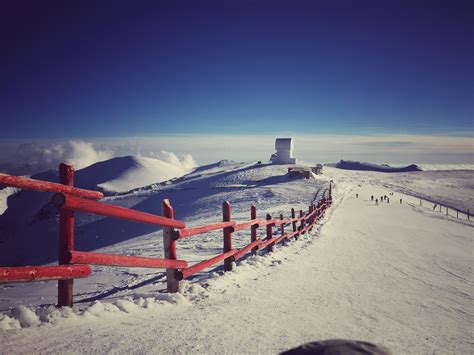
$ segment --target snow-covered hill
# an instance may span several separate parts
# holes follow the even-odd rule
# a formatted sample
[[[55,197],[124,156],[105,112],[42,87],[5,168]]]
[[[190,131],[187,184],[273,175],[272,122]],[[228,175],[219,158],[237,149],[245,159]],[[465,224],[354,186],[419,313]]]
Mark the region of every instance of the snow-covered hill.
[[[3,213],[0,217],[0,265],[19,265],[44,263],[56,260],[57,254],[57,211],[49,204],[52,194],[32,191],[21,191],[7,187],[0,190],[0,207]],[[76,187],[94,190],[101,190],[107,195],[113,195],[152,184],[158,184],[183,175],[192,170],[189,164],[187,165],[179,163],[173,164],[158,159],[133,156],[125,156],[111,159],[93,164],[75,172],[74,183]],[[40,180],[58,182],[58,170],[50,170],[45,172],[32,175],[31,178]],[[88,223],[89,217],[85,216],[82,218],[78,216],[78,224],[83,225]],[[79,244],[82,239],[78,230],[78,236]],[[87,233],[84,239],[90,238]]]
[[[396,353],[410,354],[431,353],[471,353],[472,297],[474,280],[471,268],[472,260],[473,222],[434,210],[429,206],[419,206],[419,198],[410,194],[415,192],[437,197],[441,201],[467,206],[471,203],[473,172],[460,171],[443,178],[435,172],[387,174],[326,168],[318,180],[289,179],[286,175],[286,166],[223,162],[200,168],[168,184],[148,186],[123,195],[106,197],[107,202],[159,214],[162,198],[170,198],[177,216],[191,226],[220,221],[221,204],[225,200],[231,201],[235,219],[248,219],[251,204],[256,204],[259,218],[267,213],[288,215],[291,206],[304,209],[332,179],[334,202],[318,231],[278,248],[274,253],[245,259],[233,272],[223,274],[220,269],[199,274],[183,284],[181,293],[173,295],[162,293],[164,286],[164,272],[146,269],[96,268],[92,277],[75,281],[76,307],[72,310],[37,305],[55,303],[55,282],[3,286],[0,295],[0,325],[4,328],[30,327],[1,333],[3,351],[8,353],[51,352],[73,353],[79,349],[83,352],[190,353],[220,353],[227,348],[236,353],[277,353],[305,342],[331,338],[352,338],[383,344]],[[77,240],[79,250],[95,249],[105,253],[152,256],[162,256],[161,230],[143,230],[136,224],[78,215]],[[177,255],[193,264],[222,251],[222,231],[178,240]],[[237,248],[249,242],[248,230],[233,234]],[[376,204],[370,200],[370,196],[390,195],[390,201]]]
[[[379,165],[371,163],[354,161],[345,160],[341,160],[335,164],[329,164],[329,166],[333,166],[340,169],[350,170],[367,171],[373,171],[389,173],[406,172],[412,172],[422,170],[416,165],[412,164],[407,166],[397,167],[392,167],[386,164]]]
[[[79,171],[77,175],[77,184],[86,188],[98,188],[105,192],[125,192],[140,187],[169,180],[173,178],[178,177],[190,172],[191,169],[183,167],[181,164],[172,164],[158,159],[136,156],[126,156],[112,159],[94,164]]]

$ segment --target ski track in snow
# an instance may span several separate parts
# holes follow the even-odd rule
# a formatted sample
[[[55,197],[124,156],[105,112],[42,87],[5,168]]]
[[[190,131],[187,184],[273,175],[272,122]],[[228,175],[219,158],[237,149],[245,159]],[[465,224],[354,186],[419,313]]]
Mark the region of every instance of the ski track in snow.
[[[95,268],[93,277],[77,281],[78,298],[87,301],[76,305],[74,311],[44,307],[16,308],[14,317],[0,319],[0,324],[17,327],[21,321],[26,328],[0,332],[2,352],[9,353],[195,353],[276,353],[307,342],[331,338],[351,338],[382,344],[399,354],[472,354],[473,326],[472,222],[432,210],[431,206],[419,206],[419,198],[399,192],[404,188],[394,177],[378,173],[354,172],[325,168],[324,180],[284,182],[271,177],[286,168],[263,167],[258,173],[244,170],[209,183],[210,189],[220,191],[210,197],[205,193],[191,205],[196,212],[186,220],[191,226],[215,221],[224,197],[231,201],[238,217],[247,220],[250,203],[260,202],[258,212],[280,213],[299,203],[304,210],[327,179],[333,179],[333,205],[311,234],[277,248],[275,252],[247,258],[232,272],[224,273],[220,270],[203,273],[183,284],[181,293],[173,295],[163,293],[163,273],[142,269]],[[222,233],[210,233],[178,245],[178,256],[196,262],[221,251]],[[102,252],[117,252],[124,249],[131,255],[161,255],[161,231],[104,248]],[[54,302],[54,284],[48,283],[41,287],[33,284],[4,289],[1,297],[3,307],[21,292],[20,302],[32,302],[42,294],[47,303]],[[472,194],[469,183],[459,180],[456,203],[468,205]],[[199,186],[203,172],[183,180],[180,184]],[[370,199],[371,194],[378,198],[390,194],[390,203],[382,202],[377,206]],[[246,233],[244,238],[234,238],[238,247],[250,239]],[[256,184],[260,186],[246,189],[228,186]],[[216,169],[216,179],[223,170]]]

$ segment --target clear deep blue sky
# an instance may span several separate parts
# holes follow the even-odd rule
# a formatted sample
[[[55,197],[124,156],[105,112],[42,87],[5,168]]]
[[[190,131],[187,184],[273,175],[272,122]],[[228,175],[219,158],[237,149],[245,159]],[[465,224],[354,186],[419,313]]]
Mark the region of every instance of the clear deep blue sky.
[[[243,1],[171,1],[11,1],[9,6],[2,3],[0,13],[1,57],[0,138],[33,138],[123,136],[178,132],[193,133],[213,132],[244,133],[256,132],[357,133],[472,134],[474,109],[474,1]]]

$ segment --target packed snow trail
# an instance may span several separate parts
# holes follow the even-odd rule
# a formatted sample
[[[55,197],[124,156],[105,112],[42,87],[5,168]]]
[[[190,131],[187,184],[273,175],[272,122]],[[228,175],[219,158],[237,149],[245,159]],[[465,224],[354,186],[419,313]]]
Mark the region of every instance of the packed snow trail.
[[[93,353],[276,353],[307,342],[331,338],[351,338],[382,344],[399,354],[448,353],[470,353],[472,349],[473,284],[472,269],[472,225],[445,218],[430,211],[404,202],[410,197],[395,193],[390,202],[382,202],[376,207],[370,196],[389,195],[387,188],[361,184],[357,179],[335,179],[342,175],[335,172],[334,202],[326,217],[320,230],[262,257],[250,258],[238,266],[235,271],[198,283],[185,284],[183,295],[164,296],[176,304],[154,302],[153,307],[143,308],[143,301],[134,303],[121,300],[117,303],[124,312],[104,312],[100,303],[85,317],[66,319],[56,325],[3,332],[0,336],[4,353]],[[149,294],[136,294],[144,298],[157,295]]]

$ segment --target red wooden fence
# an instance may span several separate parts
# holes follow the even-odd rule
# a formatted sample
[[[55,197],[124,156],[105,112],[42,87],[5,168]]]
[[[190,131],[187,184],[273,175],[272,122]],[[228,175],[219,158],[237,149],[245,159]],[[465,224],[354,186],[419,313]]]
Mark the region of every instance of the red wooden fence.
[[[73,306],[73,279],[87,277],[91,274],[90,264],[99,265],[129,267],[166,268],[168,292],[178,292],[179,282],[219,262],[224,260],[224,271],[231,271],[236,261],[250,252],[255,255],[259,250],[273,251],[274,246],[312,230],[315,223],[324,215],[324,211],[331,205],[331,188],[327,198],[323,198],[317,205],[311,205],[305,214],[301,209],[297,218],[295,210],[291,208],[291,217],[285,220],[282,214],[276,220],[268,213],[265,220],[257,218],[256,206],[251,206],[250,220],[238,223],[231,218],[231,205],[227,201],[223,203],[223,222],[198,227],[186,228],[185,222],[174,219],[174,211],[168,199],[163,200],[163,217],[97,201],[93,201],[104,197],[100,192],[74,188],[74,170],[70,165],[59,164],[59,184],[3,174],[0,174],[0,184],[38,191],[55,193],[51,201],[59,210],[59,231],[58,266],[0,267],[0,283],[25,282],[49,280],[58,280],[58,306]],[[78,211],[144,223],[163,226],[164,258],[155,258],[104,254],[74,250],[74,211]],[[181,239],[219,229],[223,229],[223,253],[189,267],[185,260],[177,260],[176,242]],[[233,233],[250,228],[250,243],[240,249],[233,248],[232,237]],[[265,238],[257,238],[260,227],[265,227]],[[285,227],[291,228],[291,232],[286,232]]]

